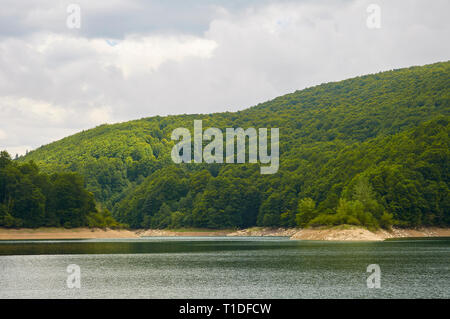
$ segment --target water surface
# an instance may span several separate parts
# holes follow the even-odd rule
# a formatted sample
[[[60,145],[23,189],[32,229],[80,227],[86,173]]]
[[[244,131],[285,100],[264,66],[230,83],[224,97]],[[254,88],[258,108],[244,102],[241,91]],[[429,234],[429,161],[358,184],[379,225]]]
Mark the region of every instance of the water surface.
[[[177,237],[154,237],[138,239],[0,241],[0,298],[450,298],[450,239],[406,240],[379,242],[339,242],[293,241],[280,237],[271,238],[265,237]],[[79,265],[81,270],[81,289],[69,289],[66,283],[67,275],[66,269],[69,264]],[[368,264],[378,264],[381,269],[381,289],[367,289],[366,279],[370,275],[366,271]]]

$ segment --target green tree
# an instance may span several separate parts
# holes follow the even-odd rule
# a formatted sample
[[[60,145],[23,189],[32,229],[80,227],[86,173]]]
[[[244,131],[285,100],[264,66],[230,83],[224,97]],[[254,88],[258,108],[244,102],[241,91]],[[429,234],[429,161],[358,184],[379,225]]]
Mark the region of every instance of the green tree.
[[[312,199],[308,197],[300,200],[298,206],[298,212],[296,215],[296,221],[297,225],[301,227],[305,227],[314,217],[316,217],[318,213],[316,209],[316,204],[313,199]]]

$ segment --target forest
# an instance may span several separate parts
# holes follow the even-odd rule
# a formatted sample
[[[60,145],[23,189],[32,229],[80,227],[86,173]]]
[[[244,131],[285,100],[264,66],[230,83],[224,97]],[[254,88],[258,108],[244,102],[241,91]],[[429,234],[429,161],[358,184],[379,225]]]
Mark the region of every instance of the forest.
[[[71,172],[55,173],[50,175],[40,172],[36,164],[32,160],[21,165],[13,161],[7,152],[3,151],[0,154],[0,225],[6,227],[20,227],[33,228],[45,226],[50,227],[62,227],[69,228],[86,226],[88,227],[115,228],[123,226],[114,220],[109,211],[97,209],[93,195],[84,188],[84,182],[82,176]]]
[[[252,226],[285,227],[300,227],[348,224],[375,228],[433,226],[448,226],[450,222],[449,175],[450,61],[430,65],[394,70],[321,85],[294,92],[237,112],[150,117],[122,123],[101,125],[38,148],[12,162],[3,152],[0,174],[0,225],[11,227],[62,226],[71,227],[96,224],[126,225],[131,228],[178,228],[182,227],[223,228],[243,228]],[[262,176],[257,164],[217,164],[173,163],[170,154],[175,142],[171,140],[171,132],[178,127],[192,128],[193,120],[203,120],[203,128],[279,128],[280,163],[278,173]],[[73,200],[63,200],[64,196],[73,196]]]

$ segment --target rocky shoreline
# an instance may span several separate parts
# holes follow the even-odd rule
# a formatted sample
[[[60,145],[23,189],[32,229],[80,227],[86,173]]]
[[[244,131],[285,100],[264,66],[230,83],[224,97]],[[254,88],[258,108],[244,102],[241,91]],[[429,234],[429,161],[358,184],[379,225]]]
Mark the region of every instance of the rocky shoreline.
[[[371,231],[365,228],[355,226],[343,225],[342,226],[318,228],[296,229],[286,229],[280,228],[276,229],[266,228],[252,228],[241,230],[229,234],[226,236],[282,236],[289,237],[293,240],[310,240],[333,241],[382,241],[387,239],[402,238],[444,237],[450,237],[450,228],[441,228],[433,227],[414,229],[406,229],[394,228],[389,231],[383,230]]]

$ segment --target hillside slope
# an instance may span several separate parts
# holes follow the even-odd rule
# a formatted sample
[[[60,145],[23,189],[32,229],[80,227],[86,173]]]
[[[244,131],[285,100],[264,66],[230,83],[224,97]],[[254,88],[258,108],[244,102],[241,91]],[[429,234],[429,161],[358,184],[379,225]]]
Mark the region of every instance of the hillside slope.
[[[450,208],[448,187],[450,92],[450,61],[424,66],[390,71],[317,86],[285,95],[242,111],[199,115],[184,115],[148,118],[111,125],[104,125],[68,137],[31,152],[20,160],[33,160],[46,171],[76,171],[85,176],[87,188],[93,192],[96,199],[111,209],[117,218],[133,227],[200,227],[223,228],[227,227],[316,225],[349,223],[371,227],[387,226],[394,222],[401,225],[448,225]],[[203,121],[203,128],[216,127],[223,130],[227,127],[278,127],[280,131],[280,171],[272,176],[260,176],[258,164],[189,164],[175,165],[169,156],[174,143],[170,139],[171,131],[179,126],[192,129],[194,119]]]

